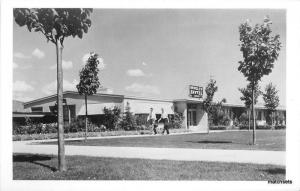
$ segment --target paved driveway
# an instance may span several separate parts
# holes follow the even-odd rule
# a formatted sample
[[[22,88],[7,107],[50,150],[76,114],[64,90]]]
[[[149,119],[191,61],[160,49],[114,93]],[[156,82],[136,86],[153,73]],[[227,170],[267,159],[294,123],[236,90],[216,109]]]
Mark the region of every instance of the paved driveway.
[[[119,147],[97,146],[77,146],[65,145],[65,155],[79,155],[101,157],[108,157],[131,158],[154,159],[160,160],[164,159],[169,160],[194,161],[211,161],[228,162],[249,163],[262,164],[285,165],[285,151],[270,151],[248,150],[228,150],[206,149],[197,149],[175,148],[160,148],[138,147]],[[57,145],[44,145],[28,144],[31,143],[27,141],[25,142],[13,142],[13,153],[49,154],[57,155]]]

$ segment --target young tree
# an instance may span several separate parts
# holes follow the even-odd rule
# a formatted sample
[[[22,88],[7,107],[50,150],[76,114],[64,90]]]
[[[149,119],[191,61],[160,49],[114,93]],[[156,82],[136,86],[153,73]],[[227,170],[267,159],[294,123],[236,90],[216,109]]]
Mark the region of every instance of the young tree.
[[[217,103],[213,103],[213,99],[216,92],[217,92],[218,88],[216,84],[216,80],[212,79],[210,79],[205,89],[206,96],[203,102],[204,110],[205,111],[206,111],[208,115],[209,121],[212,121],[215,125],[215,123],[219,123],[221,118],[225,117],[225,115],[223,111],[222,110],[222,104],[225,103],[226,103],[226,99],[224,98],[220,101]]]
[[[79,74],[80,78],[80,83],[76,86],[79,94],[84,95],[85,99],[85,107],[86,111],[85,116],[85,141],[87,141],[87,129],[88,131],[87,124],[87,118],[88,114],[87,107],[87,96],[89,96],[97,93],[97,89],[101,86],[100,85],[98,74],[99,70],[98,66],[99,64],[98,54],[92,53],[90,53],[90,56],[87,61],[85,66],[82,69]]]
[[[119,123],[120,118],[121,110],[119,107],[115,106],[112,108],[106,108],[105,106],[103,110],[104,114],[104,124],[106,128],[107,129],[111,130],[115,130]]]
[[[63,125],[63,80],[62,61],[62,57],[63,43],[65,38],[70,36],[82,38],[83,34],[88,32],[88,29],[91,25],[91,20],[89,19],[92,9],[81,9],[77,8],[69,9],[32,8],[33,9],[23,8],[15,8],[13,12],[16,23],[21,27],[26,25],[29,31],[40,32],[45,36],[48,42],[52,42],[56,47],[57,75],[57,92],[58,114],[58,166],[60,171],[66,171],[66,166],[64,150]]]
[[[265,104],[264,104],[267,109],[269,115],[270,113],[271,115],[271,122],[273,126],[274,122],[274,112],[278,106],[279,104],[279,96],[277,95],[278,91],[275,86],[271,83],[269,83],[265,88],[265,94],[264,92],[263,97]]]
[[[124,130],[132,130],[136,128],[136,122],[135,117],[130,110],[130,106],[128,101],[125,108],[125,112],[124,112],[122,120],[121,125]]]
[[[209,114],[211,110],[211,108],[213,104],[213,99],[214,95],[218,89],[217,85],[216,84],[216,80],[212,79],[211,78],[207,85],[205,89],[206,96],[203,102],[204,110]]]
[[[249,82],[251,87],[252,97],[252,113],[256,112],[255,111],[254,103],[255,91],[255,86],[257,86],[262,77],[271,73],[274,66],[274,62],[278,58],[281,45],[279,39],[279,35],[271,36],[271,22],[269,17],[265,17],[263,24],[252,26],[248,21],[244,23],[239,26],[240,39],[241,43],[240,46],[240,50],[243,55],[243,60],[239,61],[239,65],[238,69],[246,78]],[[255,115],[253,115],[253,145],[256,141],[255,134]]]
[[[245,107],[248,108],[249,112],[249,121],[248,126],[249,124],[249,129],[248,129],[250,132],[251,112],[252,96],[252,88],[250,84],[249,84],[245,87],[247,88],[239,88],[238,90],[242,93],[242,97],[239,98],[243,101],[244,101]],[[260,87],[257,85],[256,84],[254,91],[254,104],[258,103],[257,102],[258,97],[263,93],[260,91]]]

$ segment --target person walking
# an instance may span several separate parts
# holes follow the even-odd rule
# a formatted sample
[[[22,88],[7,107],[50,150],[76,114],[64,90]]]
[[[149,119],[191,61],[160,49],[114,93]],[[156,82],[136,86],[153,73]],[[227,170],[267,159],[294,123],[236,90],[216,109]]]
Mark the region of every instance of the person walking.
[[[156,116],[153,111],[153,108],[150,108],[150,112],[147,118],[147,120],[152,128],[154,135],[158,133],[157,132],[156,127],[157,127],[156,122]]]
[[[163,108],[161,108],[161,113],[162,111],[160,119],[158,120],[158,124],[161,120],[163,123],[163,129],[162,133],[163,135],[166,130],[167,134],[169,134],[169,130],[168,125],[169,122],[168,115],[165,113]]]

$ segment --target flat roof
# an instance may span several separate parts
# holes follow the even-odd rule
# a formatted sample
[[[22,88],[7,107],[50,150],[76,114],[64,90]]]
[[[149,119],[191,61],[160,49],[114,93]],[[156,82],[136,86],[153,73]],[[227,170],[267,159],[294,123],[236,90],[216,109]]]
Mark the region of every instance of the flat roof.
[[[52,95],[40,98],[30,101],[24,103],[24,105],[26,105],[36,102],[45,100],[53,98],[57,96],[57,94],[54,94]],[[125,95],[109,94],[102,93],[98,93],[93,95],[94,96],[99,96],[112,97],[116,97],[123,98],[124,96]],[[62,95],[70,94],[74,94],[79,95],[79,93],[74,91],[66,91],[62,93],[64,94]]]
[[[124,99],[129,99],[144,100],[153,101],[168,102],[173,102],[173,100],[169,99],[165,99],[151,98],[142,97],[130,96],[125,96],[124,94]]]
[[[196,99],[191,98],[175,99],[174,100],[168,99],[149,98],[144,97],[130,96],[115,94],[99,93],[92,95],[95,96],[114,97],[126,99],[130,99],[141,100],[151,101],[168,102],[180,102],[197,103],[201,103],[203,102],[202,98],[201,100],[194,98]],[[30,101],[24,103],[24,106],[29,104],[48,99],[53,98],[57,96],[57,94],[55,94],[53,95],[44,97]],[[237,104],[223,103],[223,106],[232,107],[239,107],[244,108],[245,106],[241,104]],[[74,94],[79,95],[79,93],[75,91],[67,91],[63,92],[63,95],[70,94]],[[277,110],[284,110],[286,109],[285,106],[281,106],[281,105],[277,107]],[[255,108],[262,109],[267,109],[262,105],[256,105]]]
[[[183,102],[196,103],[202,103],[203,101],[204,100],[190,99],[176,99],[172,101],[177,102]]]

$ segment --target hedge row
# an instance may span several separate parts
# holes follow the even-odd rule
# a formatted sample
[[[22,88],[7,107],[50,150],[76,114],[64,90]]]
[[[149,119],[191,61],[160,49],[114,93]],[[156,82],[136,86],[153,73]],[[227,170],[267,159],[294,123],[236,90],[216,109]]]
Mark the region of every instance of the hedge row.
[[[14,123],[13,126],[13,135],[17,135],[30,134],[28,135],[35,134],[46,134],[57,133],[57,123],[53,123],[45,124],[41,123],[28,125],[19,125]],[[85,125],[81,122],[72,122],[72,123],[64,125],[64,133],[69,133],[84,132],[85,130]],[[93,124],[88,124],[88,132],[102,132],[107,131],[106,127],[102,125],[98,126]],[[136,126],[136,130],[145,130],[150,128],[144,125]],[[122,130],[120,129],[115,129],[118,130]]]
[[[229,127],[227,126],[210,126],[209,129],[212,130],[225,130]]]
[[[90,137],[99,137],[116,136],[120,136],[139,135],[150,135],[153,133],[152,130],[148,130],[128,131],[120,130],[119,131],[115,131],[95,132],[88,132],[87,136]],[[53,139],[57,139],[58,136],[57,133],[49,133],[47,134],[33,134],[13,135],[13,141],[17,141],[34,140],[42,140]],[[75,133],[66,133],[64,134],[64,138],[84,138],[85,136],[85,132],[77,132]],[[183,129],[170,129],[170,133],[182,133],[189,132],[189,130]]]
[[[256,126],[256,129],[267,129],[265,130],[270,129],[286,129],[286,126],[284,125],[278,125],[274,126],[266,125],[264,126]],[[247,125],[242,125],[238,127],[240,128],[238,129],[242,130],[249,129],[249,126]],[[253,126],[250,126],[250,129],[253,129]]]
[[[247,125],[242,125],[238,126],[210,126],[209,129],[212,130],[226,130],[233,129],[248,130],[249,128],[249,126]],[[286,129],[286,126],[284,125],[278,125],[271,127],[273,126],[267,125],[265,126],[256,126],[256,129],[262,130],[265,129],[265,130],[270,129]],[[250,129],[253,129],[252,125]]]

